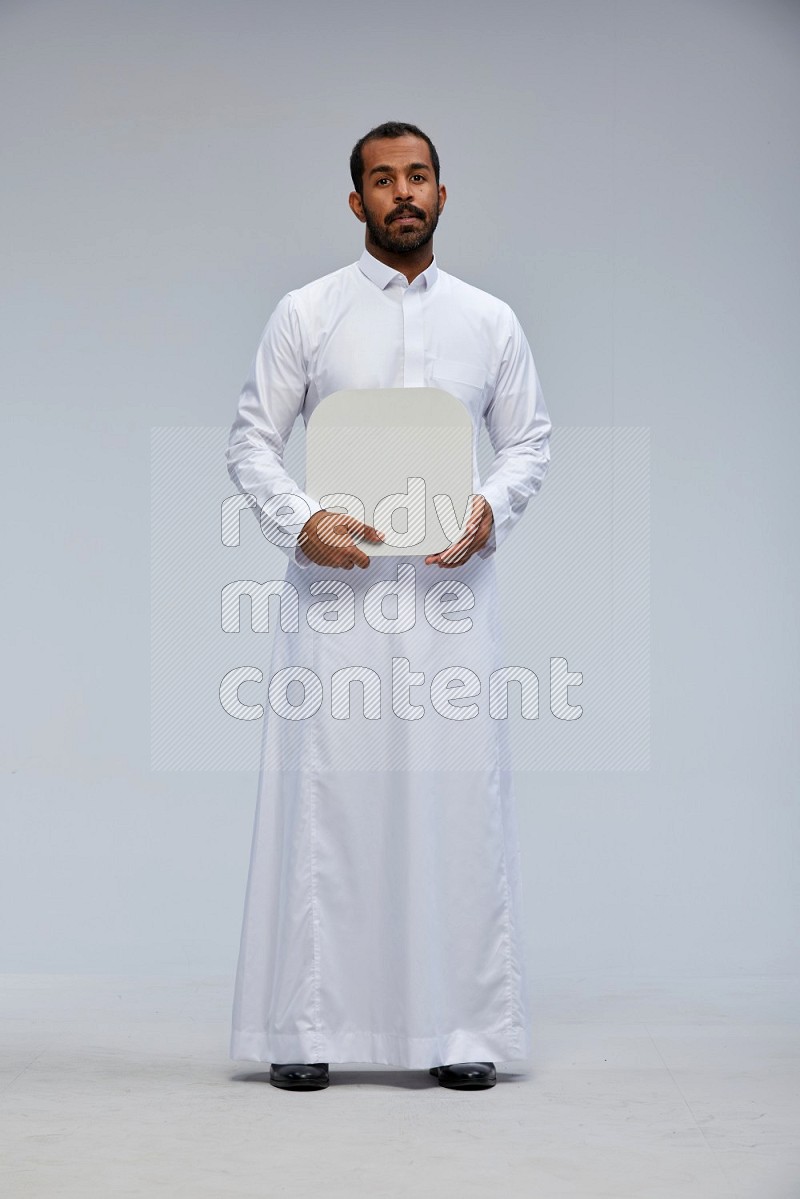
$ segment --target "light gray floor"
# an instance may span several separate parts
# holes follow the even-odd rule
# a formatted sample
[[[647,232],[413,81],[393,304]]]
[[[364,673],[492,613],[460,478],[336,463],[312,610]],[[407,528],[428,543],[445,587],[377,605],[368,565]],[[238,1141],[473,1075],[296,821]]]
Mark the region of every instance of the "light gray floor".
[[[535,1051],[531,1067],[501,1065],[495,1089],[463,1093],[445,1091],[425,1072],[369,1066],[331,1066],[331,1087],[312,1093],[286,1093],[268,1085],[268,1066],[227,1061],[231,980],[29,975],[3,978],[2,1130],[4,1193],[10,1199],[151,1196],[204,1197],[322,1194],[333,1196],[489,1195],[597,1199],[796,1199],[800,1194],[800,1013],[797,978],[669,979],[606,977],[536,980]]]

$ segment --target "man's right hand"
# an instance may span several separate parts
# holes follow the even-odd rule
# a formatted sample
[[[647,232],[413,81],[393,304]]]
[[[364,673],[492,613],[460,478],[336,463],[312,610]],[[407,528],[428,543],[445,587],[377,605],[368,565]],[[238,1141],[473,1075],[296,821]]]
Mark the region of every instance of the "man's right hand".
[[[371,559],[354,542],[354,537],[364,537],[372,541],[383,542],[384,535],[371,526],[365,524],[353,516],[322,509],[312,515],[302,528],[298,540],[302,552],[317,564],[333,568],[353,569],[354,564],[366,569]]]

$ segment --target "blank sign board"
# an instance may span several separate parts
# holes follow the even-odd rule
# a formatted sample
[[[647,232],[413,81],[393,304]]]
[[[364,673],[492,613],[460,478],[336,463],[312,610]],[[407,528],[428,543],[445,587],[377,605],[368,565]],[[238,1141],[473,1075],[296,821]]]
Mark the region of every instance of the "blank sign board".
[[[470,414],[462,402],[443,390],[432,388],[400,388],[336,391],[322,400],[309,419],[306,437],[306,491],[324,507],[334,511],[347,511],[387,535],[383,544],[358,540],[369,556],[424,555],[439,552],[456,541],[467,520],[472,489],[473,429]]]

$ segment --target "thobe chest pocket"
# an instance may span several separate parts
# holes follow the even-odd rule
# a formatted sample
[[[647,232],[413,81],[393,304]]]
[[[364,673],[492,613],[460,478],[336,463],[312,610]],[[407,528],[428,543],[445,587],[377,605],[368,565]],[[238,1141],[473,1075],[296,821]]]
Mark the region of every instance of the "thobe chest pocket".
[[[486,384],[486,370],[479,365],[460,361],[439,359],[432,364],[428,372],[434,384],[438,383],[445,390],[466,402],[469,407],[477,406],[480,411],[480,403]]]
[[[485,386],[486,378],[486,371],[478,365],[452,360],[443,360],[439,359],[430,367],[430,374],[436,379],[456,381],[481,389]]]

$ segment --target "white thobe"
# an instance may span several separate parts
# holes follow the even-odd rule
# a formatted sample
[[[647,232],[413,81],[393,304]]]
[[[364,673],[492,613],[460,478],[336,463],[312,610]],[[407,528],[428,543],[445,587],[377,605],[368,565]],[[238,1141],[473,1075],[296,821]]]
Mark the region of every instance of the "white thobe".
[[[266,324],[231,430],[226,460],[232,481],[253,500],[263,527],[287,553],[285,586],[299,597],[299,621],[276,629],[265,710],[256,810],[232,1013],[231,1059],[279,1062],[372,1062],[415,1069],[465,1060],[517,1061],[530,1055],[530,987],[524,940],[518,837],[505,721],[489,716],[489,675],[503,665],[494,555],[539,489],[548,466],[551,425],[531,350],[515,314],[505,302],[439,269],[436,260],[411,282],[364,250],[360,260],[284,295]],[[488,544],[455,569],[424,564],[424,557],[373,557],[367,569],[324,568],[310,561],[296,542],[302,523],[321,506],[283,468],[284,447],[299,413],[305,422],[323,398],[339,390],[437,386],[463,401],[473,422],[473,490],[488,499],[495,519]],[[479,480],[476,443],[484,420],[496,455],[485,480]],[[397,594],[396,612],[366,594],[377,581]],[[361,683],[347,683],[335,702],[334,672],[354,667]]]

